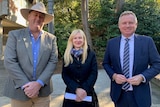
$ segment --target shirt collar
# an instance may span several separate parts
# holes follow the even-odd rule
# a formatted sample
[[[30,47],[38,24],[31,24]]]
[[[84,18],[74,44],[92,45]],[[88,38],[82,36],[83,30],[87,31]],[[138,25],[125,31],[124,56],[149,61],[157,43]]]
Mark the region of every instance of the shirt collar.
[[[38,38],[42,36],[41,35],[45,32],[43,31],[44,30],[40,31]],[[30,36],[33,37],[33,34],[30,32],[30,28],[29,30]]]
[[[134,38],[135,33],[134,35],[134,33],[127,39],[131,40],[135,39]],[[121,35],[123,41],[124,40],[127,38],[123,35]]]

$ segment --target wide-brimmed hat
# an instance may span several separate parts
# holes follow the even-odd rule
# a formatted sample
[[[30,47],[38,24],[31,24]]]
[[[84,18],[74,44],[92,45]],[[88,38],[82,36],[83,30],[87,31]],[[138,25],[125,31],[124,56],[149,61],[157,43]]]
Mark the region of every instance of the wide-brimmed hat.
[[[22,8],[20,11],[23,17],[27,20],[28,20],[28,15],[30,11],[37,11],[38,12],[46,14],[45,15],[44,24],[47,24],[53,20],[53,15],[47,13],[46,9],[43,3],[41,2],[39,2],[37,3],[30,8],[31,9],[26,8]]]

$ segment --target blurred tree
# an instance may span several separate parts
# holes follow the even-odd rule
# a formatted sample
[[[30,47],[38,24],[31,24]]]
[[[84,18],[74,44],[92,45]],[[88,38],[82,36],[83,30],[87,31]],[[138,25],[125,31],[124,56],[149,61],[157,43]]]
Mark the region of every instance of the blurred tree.
[[[156,45],[159,52],[160,54],[160,41],[159,43],[160,37],[160,6],[159,8],[160,4],[160,0],[126,0],[125,4],[122,9],[121,12],[125,10],[131,10],[136,14],[138,21],[138,27],[136,33],[138,33],[144,35],[151,36],[154,40]]]
[[[87,39],[89,46],[90,44],[91,50],[93,46],[92,45],[92,41],[90,33],[90,31],[88,23],[88,13],[89,15],[88,10],[88,4],[89,0],[81,0],[81,7],[78,9],[81,10],[81,19],[82,23],[81,21],[83,30],[85,32]],[[72,3],[77,1],[77,2],[80,0],[60,0],[61,4],[63,1],[63,5],[62,3],[63,7],[64,5],[68,5],[69,7],[67,8],[70,9],[70,6],[67,4]],[[72,14],[70,13],[69,13],[70,15]],[[71,10],[67,10],[69,11]]]
[[[115,8],[116,13],[120,11],[121,11],[122,8],[125,2],[125,0],[115,0],[116,4],[116,10]]]
[[[159,15],[160,7],[158,1],[154,0],[124,0],[126,2],[122,2],[124,3],[119,11],[117,11],[117,0],[89,0],[88,5],[88,12],[87,16],[88,26],[88,30],[90,33],[92,38],[91,38],[93,46],[93,48],[96,52],[98,56],[103,57],[103,53],[106,45],[107,40],[113,37],[118,36],[120,32],[119,31],[117,24],[118,22],[118,18],[121,12],[125,10],[131,10],[135,12],[139,21],[137,31],[136,33],[143,34],[150,36],[156,36],[160,35],[160,20]],[[81,0],[55,0],[54,10],[55,30],[55,34],[58,38],[59,54],[61,58],[63,55],[64,50],[65,50],[68,37],[73,29],[78,28],[79,28],[83,29],[82,18],[81,16],[82,12],[81,8],[82,2]],[[156,40],[158,44],[159,37],[153,40]],[[123,0],[119,0],[119,3],[123,1]]]
[[[140,34],[151,36],[160,36],[160,12],[157,2],[154,1],[156,0],[126,0],[125,4],[120,12],[124,11],[125,10],[129,10],[133,11],[136,15],[138,19],[138,27],[136,32]]]
[[[88,0],[81,0],[81,15],[82,19],[83,29],[86,35],[88,43],[90,46],[92,50],[93,48],[92,41],[90,33],[90,31],[88,23],[88,17],[89,11],[88,7],[89,9]]]

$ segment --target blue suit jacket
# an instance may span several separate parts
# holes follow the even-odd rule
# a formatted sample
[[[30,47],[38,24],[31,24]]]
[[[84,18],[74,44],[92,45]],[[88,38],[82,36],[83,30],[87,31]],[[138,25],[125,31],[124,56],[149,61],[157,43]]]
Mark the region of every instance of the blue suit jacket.
[[[151,103],[151,95],[150,90],[149,81],[160,72],[160,57],[153,40],[151,37],[139,35],[135,34],[134,39],[134,53],[133,72],[132,76],[136,75],[141,74],[146,78],[146,82],[141,84],[137,86],[133,86],[133,92],[135,96],[136,101],[139,106],[140,107],[150,107]],[[120,60],[120,44],[121,36],[108,40],[107,46],[104,57],[103,66],[111,80],[111,88],[110,94],[112,99],[115,103],[117,102],[119,98],[121,93],[122,85],[116,84],[116,82],[114,81],[112,81],[112,77],[114,73],[122,74],[122,70]]]

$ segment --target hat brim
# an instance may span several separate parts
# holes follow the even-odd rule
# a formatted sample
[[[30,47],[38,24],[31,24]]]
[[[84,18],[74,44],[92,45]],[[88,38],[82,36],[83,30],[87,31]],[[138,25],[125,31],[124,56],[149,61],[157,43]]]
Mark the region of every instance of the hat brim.
[[[35,11],[45,14],[44,24],[48,24],[49,23],[53,20],[54,16],[50,14],[41,12],[41,11],[33,9],[26,9],[24,8],[20,10],[22,16],[28,21],[28,20],[29,11]]]

